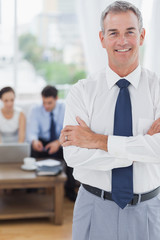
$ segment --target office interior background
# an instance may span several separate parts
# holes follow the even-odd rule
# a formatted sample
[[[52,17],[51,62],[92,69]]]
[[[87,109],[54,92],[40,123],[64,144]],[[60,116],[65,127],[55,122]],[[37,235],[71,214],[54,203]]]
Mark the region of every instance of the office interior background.
[[[59,90],[59,98],[65,98],[70,86],[80,79],[85,78],[88,74],[93,73],[105,66],[107,59],[106,52],[102,48],[99,39],[98,33],[100,29],[100,15],[102,11],[107,5],[114,1],[108,0],[35,0],[0,0],[0,88],[7,85],[13,86],[19,98],[26,101],[28,99],[32,100],[38,97],[41,90],[46,84],[51,84],[56,85]],[[142,0],[129,0],[139,7],[142,12],[144,21],[144,26],[146,29],[146,39],[140,53],[142,65],[160,74],[159,60],[160,52],[159,44],[160,40],[160,35],[158,30],[160,3],[158,0],[152,0],[148,1]]]
[[[7,86],[12,86],[16,92],[16,101],[30,103],[40,100],[40,93],[43,87],[47,84],[56,85],[59,90],[59,98],[65,99],[71,86],[79,80],[99,70],[105,66],[107,62],[107,56],[105,51],[101,46],[99,38],[100,24],[100,15],[104,8],[114,0],[0,0],[0,88]],[[128,0],[137,6],[142,12],[144,23],[144,27],[146,30],[146,38],[144,44],[140,50],[140,60],[142,65],[160,75],[160,33],[159,29],[160,15],[160,0]],[[8,240],[12,238],[14,240],[31,239],[44,239],[67,240],[71,239],[71,233],[72,215],[73,203],[65,213],[65,219],[60,231],[60,238],[58,235],[54,236],[56,226],[54,226],[54,231],[50,230],[53,226],[40,221],[37,225],[34,221],[18,223],[9,222],[9,226],[5,221],[0,227],[0,240]],[[26,233],[22,239],[23,231]],[[64,207],[69,207],[67,202]],[[10,228],[12,233],[7,233]],[[29,229],[33,225],[33,230]]]

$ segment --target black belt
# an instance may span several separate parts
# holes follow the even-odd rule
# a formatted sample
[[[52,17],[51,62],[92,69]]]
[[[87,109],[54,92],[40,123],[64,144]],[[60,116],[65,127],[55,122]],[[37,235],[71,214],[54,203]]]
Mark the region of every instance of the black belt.
[[[134,194],[134,196],[131,202],[129,203],[132,205],[136,205],[137,203],[152,199],[153,198],[158,195],[160,191],[160,187],[159,187],[155,189],[154,190],[147,193],[141,194]],[[104,191],[98,188],[94,187],[84,184],[81,185],[89,192],[95,195],[104,199],[105,199],[113,201],[112,198],[112,194],[110,192]]]

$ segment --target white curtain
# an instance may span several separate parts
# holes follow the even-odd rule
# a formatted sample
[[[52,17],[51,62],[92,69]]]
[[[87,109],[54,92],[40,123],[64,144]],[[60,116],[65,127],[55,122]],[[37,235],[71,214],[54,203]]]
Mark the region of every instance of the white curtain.
[[[100,17],[102,12],[110,3],[115,2],[112,0],[77,0],[77,9],[80,28],[82,38],[83,42],[85,57],[88,73],[93,73],[97,71],[106,66],[107,62],[107,55],[106,51],[102,47],[99,39],[100,23]],[[142,0],[131,0],[133,1],[129,1],[134,4],[139,8],[141,9],[141,4]]]
[[[145,67],[155,72],[160,76],[160,29],[159,25],[160,21],[160,1],[158,0],[154,0],[150,2],[154,5],[150,6],[150,7],[152,10],[150,20],[149,18],[148,28],[146,32],[146,37],[144,51],[144,59],[143,63],[144,67]],[[149,7],[148,10],[149,12]]]
[[[100,23],[100,16],[105,4],[104,2],[109,2],[106,0],[107,1],[101,0],[77,0],[77,8],[78,14],[81,33],[84,49],[86,63],[87,69],[89,73],[94,72],[100,69],[104,66],[105,66],[107,61],[107,57],[106,53],[103,48],[102,50],[101,44],[99,39]]]

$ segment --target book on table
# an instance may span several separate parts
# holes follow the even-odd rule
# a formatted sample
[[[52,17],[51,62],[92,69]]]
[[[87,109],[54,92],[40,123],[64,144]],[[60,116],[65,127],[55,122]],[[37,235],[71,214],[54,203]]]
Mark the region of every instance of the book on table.
[[[63,169],[62,163],[59,161],[51,159],[48,159],[46,160],[37,161],[36,163],[37,167],[36,170],[36,174],[39,176],[44,176],[48,175],[55,176],[61,173]]]

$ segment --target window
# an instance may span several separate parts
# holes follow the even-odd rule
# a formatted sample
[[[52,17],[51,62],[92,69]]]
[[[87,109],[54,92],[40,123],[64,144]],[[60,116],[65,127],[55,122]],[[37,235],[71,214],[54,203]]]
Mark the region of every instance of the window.
[[[21,98],[25,98],[38,96],[43,87],[47,84],[56,85],[59,89],[60,97],[64,98],[70,85],[74,83],[79,79],[85,77],[85,65],[82,45],[77,21],[75,0],[34,0],[34,5],[32,0],[1,0],[1,13],[3,12],[1,19],[0,30],[2,34],[0,39],[1,43],[1,48],[5,51],[1,51],[0,62],[1,62],[0,75],[2,75],[1,79],[6,79],[0,82],[0,87],[10,85],[16,88],[17,93]],[[8,28],[5,27],[7,23]],[[4,44],[2,44],[4,38]]]
[[[14,84],[14,67],[13,69],[14,63],[14,14],[14,2],[9,0],[1,0],[0,5],[0,54],[0,88],[5,87],[3,86],[9,85],[13,86]]]

